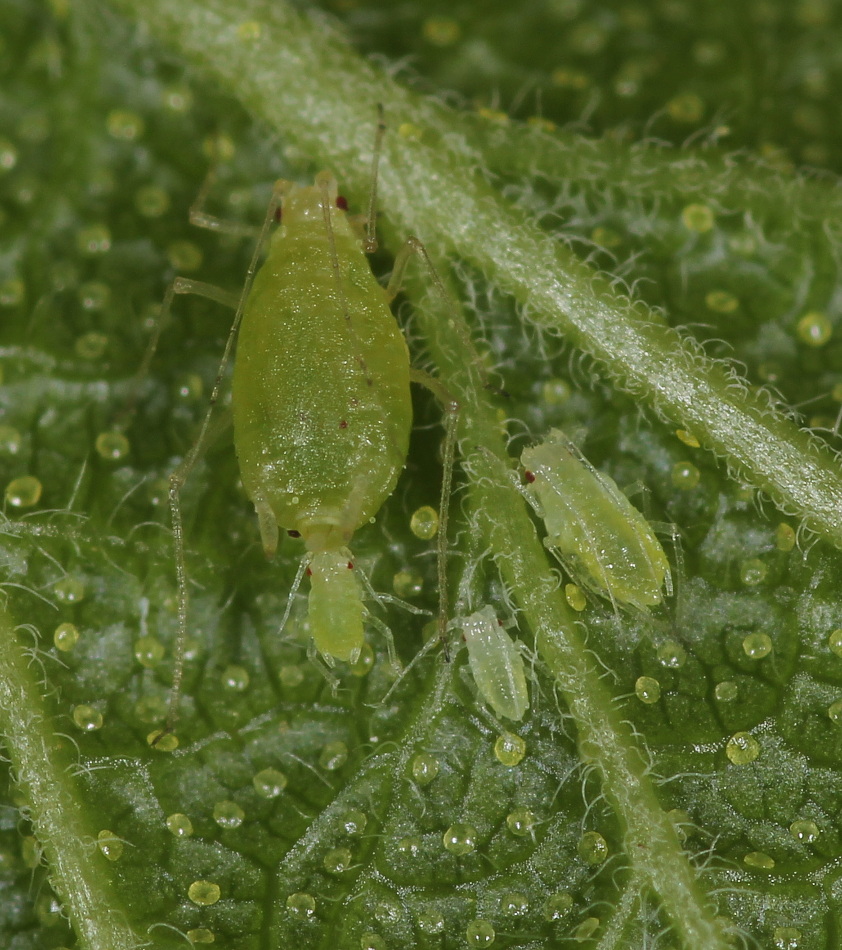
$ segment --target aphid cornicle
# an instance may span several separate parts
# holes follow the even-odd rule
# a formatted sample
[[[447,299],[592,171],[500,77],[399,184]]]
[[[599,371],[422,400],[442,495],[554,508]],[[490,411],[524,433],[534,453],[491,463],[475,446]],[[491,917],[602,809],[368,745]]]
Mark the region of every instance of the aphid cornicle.
[[[373,276],[359,239],[337,201],[337,183],[329,173],[320,173],[312,187],[288,185],[282,198],[281,224],[272,237],[266,260],[256,276],[244,307],[233,379],[234,438],[243,484],[257,512],[264,551],[271,557],[277,547],[279,527],[300,535],[309,554],[309,626],[318,652],[331,658],[354,661],[364,643],[362,593],[348,546],[354,531],[373,517],[393,490],[406,459],[412,421],[409,357],[406,342],[387,304],[386,293]]]
[[[552,429],[545,441],[522,452],[521,461],[526,473],[526,497],[544,521],[547,531],[545,545],[556,554],[578,584],[610,599],[613,603],[642,610],[662,603],[664,587],[671,594],[671,574],[668,560],[650,525],[609,476],[594,469],[561,431]]]
[[[499,622],[493,608],[487,605],[459,622],[467,645],[469,664],[480,694],[498,715],[516,721],[521,719],[529,705],[529,699],[522,656],[516,645]]]

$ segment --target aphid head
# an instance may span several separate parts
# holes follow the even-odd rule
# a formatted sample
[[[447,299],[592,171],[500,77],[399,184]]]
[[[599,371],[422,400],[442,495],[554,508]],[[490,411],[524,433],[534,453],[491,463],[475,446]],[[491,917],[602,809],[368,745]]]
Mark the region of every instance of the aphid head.
[[[325,171],[317,174],[313,186],[306,186],[290,183],[282,195],[280,206],[275,215],[276,220],[290,227],[295,221],[310,220],[324,222],[324,207],[346,209],[348,203],[338,195],[338,184],[332,173]]]

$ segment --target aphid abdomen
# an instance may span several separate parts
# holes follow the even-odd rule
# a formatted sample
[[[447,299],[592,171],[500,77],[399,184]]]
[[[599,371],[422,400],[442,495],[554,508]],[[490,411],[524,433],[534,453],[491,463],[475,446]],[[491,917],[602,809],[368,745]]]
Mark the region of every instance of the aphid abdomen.
[[[308,605],[308,615],[311,636],[319,653],[343,661],[355,662],[364,643],[362,592],[360,582],[354,569],[347,550],[316,553],[308,565],[311,582]]]
[[[563,434],[553,429],[545,442],[523,451],[522,462],[533,478],[526,491],[544,520],[547,530],[546,545],[554,550],[578,583],[618,603],[642,609],[662,603],[662,587],[670,582],[669,563],[648,522],[626,497],[610,477],[597,471],[576,452]]]
[[[265,501],[281,528],[299,530],[313,552],[344,546],[358,527],[373,517],[393,490],[405,462],[412,419],[409,385],[409,357],[406,343],[343,212],[333,208],[331,213],[334,259],[321,205],[320,188],[295,188],[284,204],[284,223],[273,238],[268,257],[255,279],[245,307],[239,338],[233,384],[234,434],[243,484],[253,502]]]
[[[529,705],[529,700],[522,656],[514,643],[505,630],[499,623],[492,607],[486,606],[460,622],[467,645],[470,668],[480,693],[498,715],[517,721],[521,719]]]

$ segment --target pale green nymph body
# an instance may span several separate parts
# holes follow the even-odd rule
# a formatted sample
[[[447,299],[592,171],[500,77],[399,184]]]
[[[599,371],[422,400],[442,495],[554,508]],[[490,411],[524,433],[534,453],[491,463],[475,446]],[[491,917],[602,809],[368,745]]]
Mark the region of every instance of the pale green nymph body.
[[[545,441],[522,452],[521,460],[526,472],[527,485],[525,494],[545,523],[547,531],[545,545],[557,555],[577,583],[618,604],[643,610],[662,603],[664,585],[671,594],[671,579],[669,562],[650,525],[639,510],[635,508],[610,477],[594,469],[560,430],[551,430]]]
[[[529,705],[529,699],[522,656],[518,648],[501,624],[491,606],[487,606],[459,621],[467,645],[469,664],[480,694],[498,715],[516,721],[521,719]]]
[[[257,512],[264,551],[271,557],[277,546],[279,528],[302,537],[308,553],[310,629],[318,652],[329,658],[354,661],[364,643],[362,591],[348,547],[354,532],[375,515],[393,490],[406,459],[412,422],[409,358],[406,342],[388,305],[386,293],[374,278],[360,241],[337,198],[336,180],[328,173],[320,173],[312,187],[288,185],[283,196],[281,224],[271,239],[267,258],[256,275],[244,308],[233,378],[234,439],[243,485]]]

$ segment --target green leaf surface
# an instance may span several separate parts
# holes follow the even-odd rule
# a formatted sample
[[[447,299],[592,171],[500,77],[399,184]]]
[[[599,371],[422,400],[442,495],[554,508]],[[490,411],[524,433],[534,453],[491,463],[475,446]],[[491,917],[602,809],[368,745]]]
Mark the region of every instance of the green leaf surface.
[[[5,601],[0,619],[0,718],[7,756],[0,848],[0,945],[15,950],[73,948],[479,948],[831,948],[839,943],[842,673],[840,405],[840,136],[834,110],[840,16],[831,4],[752,2],[731,11],[712,3],[411,5],[338,3],[329,10],[277,2],[0,0],[0,477],[6,494],[0,541]],[[443,410],[427,392],[417,392],[410,458],[392,498],[352,542],[356,564],[384,598],[373,600],[362,660],[324,675],[309,659],[305,594],[298,593],[281,628],[303,547],[291,537],[268,563],[226,432],[203,453],[183,492],[190,603],[178,736],[150,745],[165,720],[179,622],[167,479],[197,439],[232,316],[217,303],[179,294],[148,369],[138,373],[169,282],[180,274],[238,293],[254,246],[248,239],[191,228],[186,215],[212,161],[219,167],[207,210],[249,226],[263,220],[273,180],[334,171],[354,212],[366,208],[378,102],[386,115],[374,273],[384,279],[407,234],[421,237],[448,298],[415,260],[395,308],[416,366],[434,374],[460,406],[448,558],[452,619],[490,605],[523,647],[531,705],[522,722],[498,720],[476,686],[455,624],[448,653],[423,644],[438,605],[435,541],[411,531],[412,512],[438,502]],[[517,458],[552,428],[562,428],[658,528],[673,571],[673,593],[649,612],[626,611],[578,589],[542,544],[543,528],[520,495]],[[391,629],[403,673],[391,665],[382,625]]]

